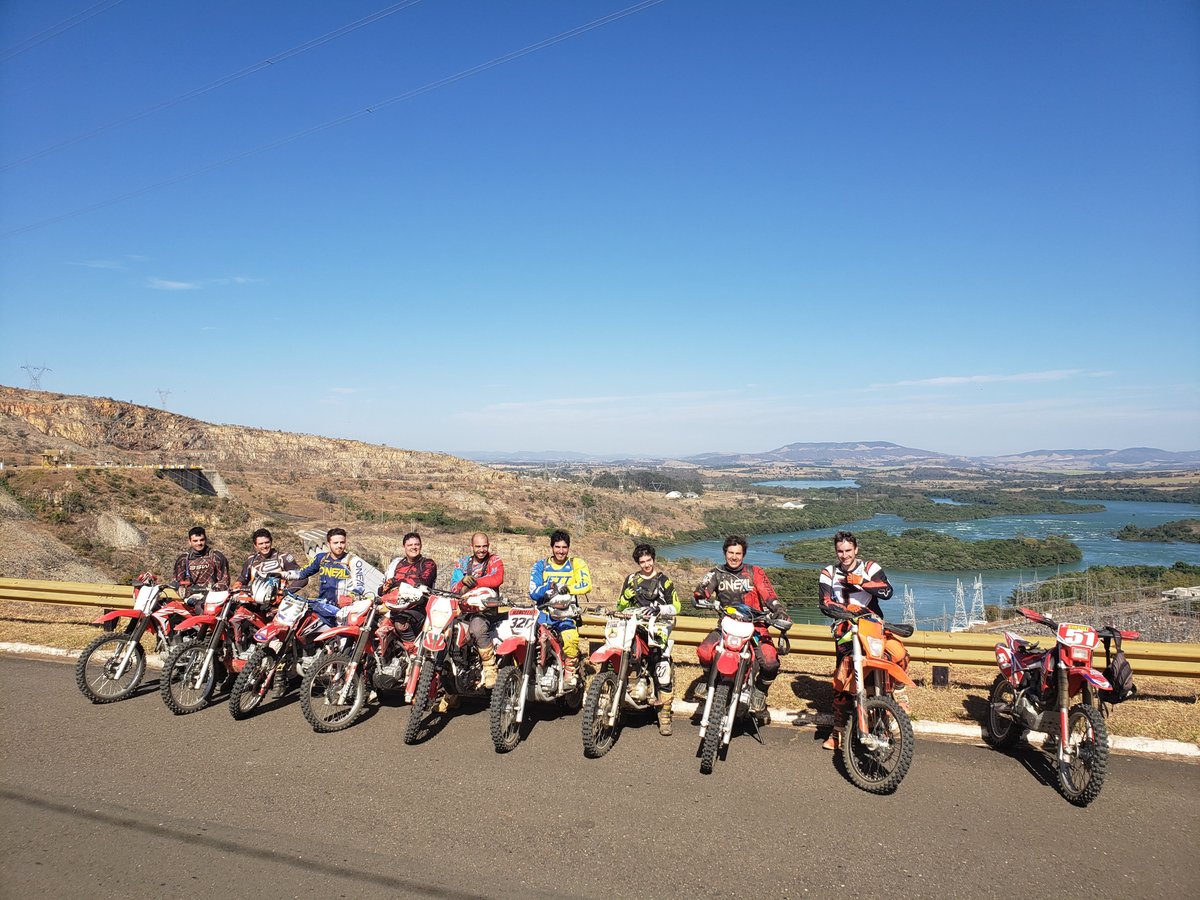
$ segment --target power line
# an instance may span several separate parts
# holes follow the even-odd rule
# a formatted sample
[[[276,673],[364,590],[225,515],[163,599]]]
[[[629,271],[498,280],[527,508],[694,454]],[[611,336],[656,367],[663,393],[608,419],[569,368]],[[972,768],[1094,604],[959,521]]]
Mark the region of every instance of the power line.
[[[277,139],[179,175],[46,219],[0,233],[0,240],[7,239],[131,199],[198,177],[214,170],[286,145],[326,130],[338,127],[394,104],[409,100],[466,79],[659,4],[665,0],[644,0],[639,3],[510,53],[394,96],[359,110]]]
[[[208,84],[119,119],[43,148],[11,162],[0,165],[0,171],[6,171],[122,126],[170,108],[220,88],[297,55],[320,46],[416,4],[421,0],[405,0],[271,57],[222,77]]]
[[[81,12],[22,41],[0,52],[0,62],[4,62],[62,33],[96,15],[118,4],[124,0],[103,0]]]

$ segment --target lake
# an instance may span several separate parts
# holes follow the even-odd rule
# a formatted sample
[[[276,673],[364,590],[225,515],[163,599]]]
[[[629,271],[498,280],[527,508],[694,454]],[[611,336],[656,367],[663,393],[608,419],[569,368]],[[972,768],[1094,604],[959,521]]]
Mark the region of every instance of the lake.
[[[1100,512],[1006,516],[986,519],[931,523],[907,522],[894,515],[880,515],[833,528],[779,534],[749,535],[748,562],[767,567],[818,568],[822,566],[787,562],[777,550],[782,543],[806,538],[829,537],[841,529],[854,531],[881,530],[894,534],[917,527],[947,534],[963,540],[1022,537],[1042,538],[1052,533],[1065,534],[1080,547],[1084,557],[1080,563],[1046,569],[946,572],[892,570],[884,559],[877,559],[895,589],[894,599],[885,606],[885,613],[899,620],[904,586],[913,589],[918,619],[929,620],[954,611],[956,579],[963,582],[968,610],[972,599],[972,583],[977,574],[983,575],[985,604],[1002,604],[1017,584],[1100,565],[1172,565],[1177,561],[1200,566],[1200,544],[1120,541],[1112,534],[1127,523],[1146,528],[1183,518],[1200,518],[1200,504],[1125,501],[1086,501],[1090,503],[1103,502],[1105,509]],[[722,558],[720,539],[661,548],[658,555],[667,560],[685,556],[719,562]],[[868,542],[860,547],[860,556],[872,559]],[[831,546],[829,563],[836,561]]]

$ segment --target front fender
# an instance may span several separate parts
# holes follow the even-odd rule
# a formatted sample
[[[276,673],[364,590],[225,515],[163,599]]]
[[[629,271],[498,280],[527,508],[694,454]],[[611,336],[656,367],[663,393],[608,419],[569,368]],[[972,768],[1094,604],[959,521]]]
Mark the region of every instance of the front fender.
[[[350,625],[342,625],[330,629],[321,633],[315,637],[314,641],[318,643],[327,641],[338,638],[345,637],[356,639],[361,634],[362,630],[360,626]]]
[[[611,661],[614,668],[618,667],[621,655],[623,651],[616,647],[606,646],[600,648],[592,653],[589,658],[593,664],[600,666],[607,662]]]
[[[527,644],[527,640],[523,637],[515,636],[504,640],[497,646],[495,651],[498,656],[505,656],[518,653],[518,651],[522,651]],[[521,654],[522,659],[524,654]]]
[[[717,670],[720,674],[728,676],[736,675],[739,667],[740,659],[738,654],[730,652],[718,654],[715,662]]]
[[[1101,690],[1112,690],[1112,685],[1100,671],[1089,667],[1085,668],[1072,668],[1068,673],[1068,679],[1069,693],[1074,694],[1078,689],[1079,681],[1086,680]]]
[[[863,659],[863,664],[864,670],[869,669],[878,669],[884,671],[895,680],[907,685],[915,686],[915,684],[905,671],[893,662],[886,660],[875,658]]]
[[[255,641],[259,643],[266,643],[286,635],[291,626],[271,622],[257,630],[254,636]]]

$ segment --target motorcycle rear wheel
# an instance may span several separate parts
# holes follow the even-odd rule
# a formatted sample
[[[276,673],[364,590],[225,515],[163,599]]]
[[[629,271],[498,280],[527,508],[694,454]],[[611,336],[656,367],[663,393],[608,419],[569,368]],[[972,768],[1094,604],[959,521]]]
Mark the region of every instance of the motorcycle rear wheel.
[[[1069,802],[1077,806],[1086,806],[1099,795],[1106,774],[1109,749],[1109,743],[1106,726],[1102,714],[1095,708],[1082,703],[1071,708],[1068,713],[1066,747],[1068,751],[1068,760],[1058,763],[1058,777],[1060,791]]]
[[[507,666],[501,670],[491,694],[490,709],[490,732],[497,753],[508,753],[520,743],[520,725],[517,721],[517,710],[519,705],[521,689],[524,683],[523,670],[513,666]]]
[[[868,735],[887,745],[873,750],[865,742],[857,727],[857,711],[853,711],[842,738],[843,761],[848,775],[853,783],[862,790],[877,794],[891,794],[898,788],[911,763],[915,746],[915,741],[910,720],[890,695],[866,697],[863,709],[867,724]]]
[[[432,685],[436,667],[435,661],[426,658],[423,663],[414,694],[408,722],[403,737],[404,743],[410,745],[416,743],[424,722],[431,701]]]
[[[208,643],[188,642],[176,648],[165,661],[161,681],[161,695],[166,706],[176,715],[186,715],[203,709],[209,704],[217,682],[217,669],[222,666],[215,659],[197,688],[196,680],[203,665],[208,647]]]
[[[364,667],[360,665],[354,675],[344,702],[340,699],[347,684],[352,659],[350,654],[332,653],[319,658],[304,677],[300,692],[300,702],[302,713],[316,733],[330,733],[342,730],[352,725],[364,707],[367,693],[364,675]]]
[[[727,683],[722,683],[715,686],[707,724],[701,748],[701,759],[700,770],[702,774],[711,774],[715,762],[718,757],[724,725],[730,699],[731,685]]]
[[[230,692],[229,703],[229,710],[232,717],[236,720],[247,718],[262,702],[264,697],[261,692],[264,684],[278,663],[277,655],[267,645],[260,645],[252,651]]]
[[[146,665],[145,651],[139,642],[134,641],[131,634],[108,632],[97,636],[82,652],[75,666],[76,683],[79,689],[92,703],[101,704],[122,700],[130,696],[139,686],[144,676]],[[121,665],[127,651],[131,654],[121,675],[117,676],[116,671]]]
[[[1013,709],[1016,697],[1014,688],[1003,674],[999,674],[994,681],[989,694],[988,712],[984,721],[983,735],[987,743],[994,749],[1003,750],[1013,746],[1020,737],[1024,729],[1016,718]],[[1008,711],[1004,712],[997,709],[997,705],[1006,707]]]
[[[607,724],[613,703],[617,701],[617,676],[611,669],[607,669],[592,680],[583,705],[582,718],[582,738],[585,758],[599,758],[606,754],[616,742],[621,726],[620,711],[612,727]]]

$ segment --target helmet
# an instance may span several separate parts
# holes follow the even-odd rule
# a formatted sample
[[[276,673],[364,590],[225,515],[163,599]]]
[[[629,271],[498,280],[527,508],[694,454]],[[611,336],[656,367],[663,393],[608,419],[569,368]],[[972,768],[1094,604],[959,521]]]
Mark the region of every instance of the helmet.
[[[251,593],[255,602],[260,605],[265,606],[269,605],[273,601],[276,590],[276,579],[269,577],[257,577],[252,580],[251,587]]]

